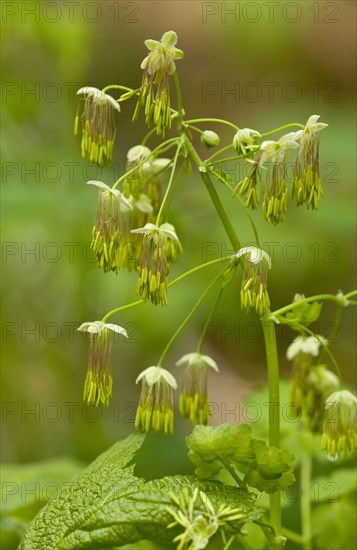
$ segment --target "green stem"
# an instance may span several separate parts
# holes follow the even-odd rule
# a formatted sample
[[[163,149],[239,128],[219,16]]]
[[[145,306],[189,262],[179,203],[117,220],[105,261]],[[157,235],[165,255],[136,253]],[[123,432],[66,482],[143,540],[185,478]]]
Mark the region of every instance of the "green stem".
[[[270,525],[260,521],[253,521],[253,523],[255,523],[260,526],[267,540],[269,550],[280,550],[283,546],[285,539],[282,540],[281,536],[276,534],[274,528]]]
[[[242,488],[246,488],[246,483],[241,479],[240,478],[235,471],[234,468],[230,467],[225,461],[221,459],[222,463],[224,464],[224,468],[228,471],[231,476],[241,489]]]
[[[174,76],[174,80],[176,89],[178,108],[177,107],[178,115],[178,132],[181,132],[183,119],[182,121],[182,95],[178,77],[177,72],[175,69]]]
[[[357,295],[357,290],[354,290],[342,296],[344,297],[344,298],[348,300],[350,297],[355,296]]]
[[[191,142],[187,138],[186,145],[188,152],[199,171],[200,171],[202,179],[205,184],[210,196],[227,234],[234,250],[240,250],[240,244],[239,240],[231,223],[225,211],[225,209],[213,184],[207,172],[206,171],[202,172],[203,163],[196,151]]]
[[[229,257],[225,258],[219,258],[199,265],[189,270],[172,281],[168,284],[168,288],[176,284],[188,276],[200,270],[211,266],[216,264],[221,263],[230,259]],[[113,315],[120,312],[144,303],[146,303],[146,300],[141,299],[134,302],[121,306],[110,311],[103,317],[102,321],[105,322]]]
[[[221,154],[233,148],[233,144],[229,144],[220,149],[214,153],[208,158],[205,161],[206,164],[208,164],[212,163],[212,160]]]
[[[156,133],[156,126],[149,131],[143,139],[141,143],[142,146],[146,146],[146,144],[149,139],[152,135]]]
[[[269,135],[273,134],[291,127],[298,127],[304,130],[305,126],[299,123],[290,123],[285,125],[270,131],[261,134],[261,137],[265,137]]]
[[[231,257],[227,257],[223,258],[218,258],[202,264],[190,269],[190,270],[179,276],[174,280],[168,284],[168,288],[169,288],[181,280],[194,273],[204,268],[226,261],[231,260]]]
[[[246,543],[243,536],[238,534],[239,535],[232,535],[228,542],[225,542],[225,546],[224,546],[223,550],[229,550],[229,549],[234,541],[234,539],[236,539],[240,541],[244,549],[249,550],[249,546]]]
[[[300,501],[301,519],[302,526],[303,546],[304,550],[311,550],[311,514],[310,493],[309,495],[311,481],[312,463],[311,457],[307,452],[303,452],[301,463],[301,497]]]
[[[189,125],[186,126],[191,130],[194,130],[195,131],[201,135],[205,132],[204,131],[197,127],[189,124]]]
[[[236,536],[237,540],[240,541],[240,542],[242,546],[245,550],[250,550],[250,548],[246,540],[245,539],[244,535],[239,534],[237,535]]]
[[[129,92],[132,92],[137,91],[133,89],[125,86],[119,85],[109,85],[102,89],[102,92],[106,93],[106,91],[113,89],[117,89]]]
[[[229,162],[239,160],[245,158],[251,154],[251,153],[252,152],[241,155],[237,155],[232,157],[226,157],[222,159],[219,159],[213,162],[211,162],[209,163],[213,165],[218,163]],[[208,160],[206,162],[208,165]],[[259,148],[260,147],[256,148],[259,149]]]
[[[302,545],[303,543],[303,538],[300,534],[295,532],[291,530],[286,528],[282,528],[282,533],[285,537],[293,542],[298,543],[296,544]]]
[[[203,330],[202,330],[199,342],[197,349],[197,353],[202,353],[202,349],[208,326],[216,310],[223,293],[225,287],[221,287],[215,301],[213,306],[205,323]]]
[[[104,323],[113,315],[120,312],[131,308],[143,303],[145,303],[145,300],[141,299],[134,302],[132,302],[129,304],[124,305],[114,309],[110,311],[104,316],[102,320]]]
[[[280,396],[279,373],[279,368],[276,339],[275,326],[274,322],[271,320],[269,311],[267,311],[262,319],[263,332],[265,344],[266,355],[268,374],[269,402],[269,445],[274,447],[279,448],[280,430]],[[281,531],[281,512],[280,491],[275,491],[270,496],[270,522],[278,535]]]
[[[217,118],[196,118],[198,119],[193,119],[186,121],[184,121],[188,124],[195,123],[206,122],[210,123],[211,122],[223,124],[228,126],[232,128],[236,131],[238,131],[239,127],[234,124],[226,120]]]
[[[165,347],[157,363],[157,367],[161,367],[163,361],[168,351],[175,340],[180,333],[185,327],[197,310],[198,308],[212,288],[216,283],[222,276],[224,270],[217,275],[205,290],[200,297],[191,310],[187,316],[171,337]]]
[[[244,211],[248,218],[252,228],[255,238],[256,244],[258,248],[261,248],[259,236],[253,219],[247,207],[245,207],[244,203],[240,196],[236,194],[232,194],[233,197],[238,199],[241,204],[243,207]],[[232,188],[228,182],[219,179],[220,182],[224,184],[231,193],[234,193]]]
[[[162,213],[169,195],[174,178],[175,173],[178,160],[182,144],[182,142],[181,141],[178,145],[174,158],[171,172],[170,177],[165,193],[164,197],[161,203],[159,211],[157,215],[156,221],[156,225],[159,226]]]
[[[338,304],[344,305],[343,300],[348,300],[349,296],[353,295],[353,292],[357,292],[357,291],[353,291],[348,294],[344,295],[338,295],[338,296],[330,294],[321,294],[306,298],[303,299],[283,307],[272,312],[272,316],[277,316],[282,315],[294,309],[299,307],[303,304],[316,301],[332,301]]]

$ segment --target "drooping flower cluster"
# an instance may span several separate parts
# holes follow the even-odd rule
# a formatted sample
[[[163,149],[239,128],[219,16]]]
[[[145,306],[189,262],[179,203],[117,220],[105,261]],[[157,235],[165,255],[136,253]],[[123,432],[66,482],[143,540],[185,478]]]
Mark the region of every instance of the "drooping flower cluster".
[[[190,420],[193,426],[197,424],[207,424],[208,417],[210,414],[210,408],[207,399],[207,383],[208,369],[211,368],[218,373],[218,367],[216,363],[211,357],[197,353],[190,353],[183,356],[175,365],[180,366],[186,365],[183,378],[183,388],[180,397],[180,413],[182,417]]]
[[[81,145],[82,157],[96,164],[101,167],[107,166],[112,161],[112,154],[116,130],[114,118],[114,110],[120,112],[120,108],[119,104],[113,97],[94,87],[85,87],[78,90],[77,95],[84,95],[84,109],[81,117],[82,123],[82,136]],[[78,133],[79,117],[78,112],[75,119],[74,131],[75,135]]]
[[[327,450],[328,456],[332,459],[337,459],[341,453],[347,454],[349,452],[354,452],[357,448],[357,398],[350,392],[346,390],[342,390],[333,393],[327,398],[325,408],[325,418],[323,426],[322,445],[323,450]]]
[[[261,167],[267,162],[272,162],[272,174],[269,169],[266,184],[263,205],[263,213],[265,220],[274,225],[284,221],[285,215],[287,211],[288,195],[288,189],[286,181],[286,165],[287,153],[289,149],[295,149],[299,147],[297,142],[295,133],[290,133],[283,136],[277,141],[268,140],[263,142],[261,146],[262,154],[259,163]]]
[[[327,340],[322,336],[317,335],[305,337],[299,335],[290,345],[287,350],[287,359],[293,362],[293,368],[290,389],[290,397],[295,406],[300,407],[305,416],[307,427],[313,431],[320,431],[323,422],[325,401],[328,395],[340,387],[339,379],[323,365],[318,363],[314,363],[320,354],[320,349],[321,345],[327,345]]]
[[[87,404],[102,405],[108,408],[112,394],[111,350],[112,348],[112,332],[120,334],[127,338],[128,336],[126,330],[118,325],[109,323],[107,324],[101,321],[83,323],[77,330],[88,333],[90,341],[89,358],[88,369],[84,388],[83,399]]]
[[[129,214],[133,209],[131,201],[125,198],[121,192],[106,185],[105,183],[97,181],[90,181],[87,183],[99,187],[97,214],[95,226],[93,227],[91,247],[96,255],[98,268],[103,268],[104,272],[113,271],[117,272],[124,265],[130,267],[131,251],[127,244],[127,236],[130,235],[129,218]]]
[[[157,431],[167,434],[173,433],[173,390],[177,388],[177,384],[173,375],[168,371],[162,368],[155,366],[151,366],[146,369],[137,377],[136,382],[142,381],[142,388],[134,426],[141,432],[149,432],[151,428]]]
[[[145,45],[151,51],[143,61],[141,67],[144,71],[140,94],[133,117],[133,121],[137,118],[141,108],[144,108],[145,116],[145,121],[148,126],[156,126],[157,134],[164,136],[166,129],[170,129],[171,125],[170,91],[169,86],[169,76],[173,74],[175,70],[175,60],[183,58],[183,52],[175,47],[177,42],[177,35],[172,30],[164,33],[160,41],[150,39],[145,41]]]
[[[328,125],[317,122],[320,115],[312,115],[308,120],[304,129],[284,135],[277,141],[270,140],[264,141],[258,148],[257,139],[261,136],[257,131],[246,128],[238,131],[233,140],[233,146],[239,155],[246,155],[246,160],[253,165],[248,175],[236,185],[233,195],[238,192],[245,201],[245,206],[256,209],[260,201],[259,180],[264,173],[266,173],[265,182],[263,189],[263,202],[262,206],[264,218],[270,223],[274,225],[284,221],[288,206],[287,165],[287,157],[289,149],[298,149],[294,171],[292,190],[292,196],[297,206],[306,204],[308,208],[317,209],[319,200],[323,193],[319,172],[319,132]],[[260,157],[254,162],[252,156],[260,148]]]
[[[320,197],[324,196],[319,173],[319,149],[320,131],[328,126],[326,123],[317,122],[320,117],[317,115],[312,115],[308,120],[305,129],[296,132],[296,137],[300,142],[300,146],[294,170],[294,178],[292,195],[295,200],[297,207],[305,203],[308,208],[317,209]]]
[[[233,148],[237,151],[238,155],[246,155],[252,153],[260,147],[257,144],[257,138],[261,137],[260,132],[256,131],[249,128],[244,128],[238,130],[233,139]]]
[[[240,294],[241,300],[241,306],[242,310],[248,313],[254,309],[259,316],[263,316],[270,306],[270,301],[267,289],[267,274],[272,265],[270,256],[264,251],[255,247],[242,247],[236,255],[236,258],[244,257],[244,268]]]
[[[131,231],[135,234],[142,234],[141,253],[139,263],[139,277],[137,285],[137,293],[145,300],[149,298],[154,305],[160,304],[167,305],[167,277],[170,268],[170,264],[177,261],[182,251],[182,247],[176,234],[175,229],[171,224],[165,223],[159,226],[149,223],[143,227]]]
[[[152,221],[152,217],[157,215],[161,202],[161,197],[162,175],[170,165],[172,159],[166,158],[158,158],[151,156],[151,150],[144,146],[140,145],[132,147],[128,152],[126,169],[128,174],[123,184],[123,192],[126,197],[132,196],[137,203],[145,201],[151,205],[150,217],[142,218],[138,217],[135,219],[136,227],[144,225],[148,222]]]

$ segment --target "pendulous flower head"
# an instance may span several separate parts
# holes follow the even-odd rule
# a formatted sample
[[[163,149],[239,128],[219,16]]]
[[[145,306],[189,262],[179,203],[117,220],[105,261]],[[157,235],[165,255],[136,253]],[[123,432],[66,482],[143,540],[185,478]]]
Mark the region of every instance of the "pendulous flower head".
[[[210,413],[210,408],[207,399],[207,379],[209,367],[218,373],[218,367],[216,363],[211,357],[197,352],[186,354],[177,361],[176,366],[185,366],[183,381],[183,388],[180,397],[180,413],[183,418],[188,418],[194,427],[197,424],[207,424],[208,417]]]
[[[84,96],[84,109],[82,115],[82,139],[81,143],[82,157],[96,164],[101,167],[107,166],[112,161],[112,153],[116,130],[114,118],[114,111],[120,112],[120,108],[119,104],[113,97],[94,87],[82,87],[76,94]],[[76,136],[78,130],[79,116],[77,112],[75,120],[74,132]]]
[[[317,365],[312,367],[309,373],[306,377],[304,386],[301,390],[302,401],[301,406],[307,417],[307,427],[313,431],[320,431],[323,422],[325,402],[330,395],[340,389],[340,381],[337,376],[323,365]]]
[[[325,409],[325,417],[323,426],[322,445],[322,449],[326,451],[331,459],[337,459],[342,451],[345,455],[349,452],[352,452],[357,449],[357,398],[350,392],[346,390],[343,390],[332,393],[326,400]]]
[[[270,301],[267,289],[267,274],[270,269],[272,264],[270,256],[264,251],[256,247],[242,247],[236,255],[236,258],[244,257],[244,268],[240,294],[241,298],[241,306],[243,311],[249,312],[254,309],[259,316],[263,316],[270,306]]]
[[[276,225],[284,220],[287,209],[288,197],[288,190],[286,182],[286,162],[287,154],[290,149],[295,149],[300,146],[297,142],[295,133],[290,133],[283,136],[277,141],[268,140],[261,143],[261,156],[258,164],[262,166],[267,162],[273,163],[271,175],[267,169],[267,179],[265,189],[263,205],[262,204],[264,218],[271,224]]]
[[[133,209],[133,205],[131,200],[126,198],[120,191],[111,188],[103,182],[97,181],[89,181],[88,184],[94,185],[99,188],[97,214],[95,226],[93,226],[91,247],[96,255],[98,268],[103,268],[104,272],[113,271],[117,272],[123,266],[127,265],[128,255],[129,251],[127,247],[128,237],[130,234],[130,228],[128,228],[128,215]]]
[[[300,354],[309,355],[316,358],[319,354],[321,345],[327,345],[327,339],[320,335],[315,335],[306,337],[300,336],[296,337],[290,345],[287,350],[287,354],[286,355],[288,360],[292,360]]]
[[[260,198],[259,191],[258,180],[258,175],[259,163],[255,162],[252,168],[247,176],[241,181],[237,185],[233,192],[233,197],[238,191],[241,196],[245,198],[245,202],[244,204],[246,208],[250,207],[255,210],[258,206]]]
[[[324,195],[319,173],[319,149],[320,131],[328,126],[327,124],[318,122],[319,114],[310,116],[304,129],[300,130],[295,133],[295,138],[300,141],[300,148],[294,169],[294,178],[292,194],[297,206],[306,204],[307,208],[318,209],[319,198]]]
[[[136,383],[142,381],[142,388],[138,407],[136,415],[135,426],[140,432],[148,432],[151,428],[157,431],[167,434],[173,433],[173,390],[177,389],[177,383],[174,377],[169,371],[157,366],[151,366],[140,373],[136,380]]]
[[[142,234],[141,251],[141,256],[139,262],[139,277],[137,287],[137,293],[145,300],[149,298],[156,306],[158,304],[167,305],[167,276],[169,272],[169,264],[178,260],[179,255],[182,251],[182,247],[176,234],[174,226],[168,223],[165,223],[158,226],[152,223],[147,223],[144,227],[132,230],[132,234]]]
[[[126,169],[129,174],[125,179],[123,186],[123,191],[126,197],[132,196],[137,200],[143,194],[147,196],[151,202],[153,215],[158,213],[161,202],[161,196],[162,176],[171,163],[171,159],[167,158],[159,158],[151,156],[151,150],[145,146],[139,145],[131,148],[127,154],[127,162]],[[147,219],[140,222],[144,224],[153,220]],[[137,223],[134,227],[138,227],[140,224],[139,219]]]
[[[142,106],[145,112],[145,121],[148,126],[156,126],[157,134],[164,136],[166,128],[170,129],[171,125],[170,90],[169,87],[169,76],[173,74],[175,70],[175,60],[181,59],[184,55],[182,51],[175,47],[177,42],[177,35],[172,30],[164,33],[160,41],[150,39],[145,41],[145,45],[150,51],[149,55],[142,61],[141,67],[144,71],[140,94],[133,117],[133,121],[137,118]]]
[[[98,407],[101,404],[108,408],[112,394],[111,352],[112,346],[112,332],[120,334],[127,338],[128,336],[126,330],[122,327],[118,325],[99,321],[93,322],[84,322],[77,330],[83,332],[88,332],[90,343],[88,369],[84,388],[83,399],[88,404],[94,404]]]
[[[257,149],[257,138],[261,137],[261,134],[257,131],[253,130],[249,128],[242,128],[244,129],[239,129],[233,138],[233,146],[236,151],[238,155],[245,155]]]

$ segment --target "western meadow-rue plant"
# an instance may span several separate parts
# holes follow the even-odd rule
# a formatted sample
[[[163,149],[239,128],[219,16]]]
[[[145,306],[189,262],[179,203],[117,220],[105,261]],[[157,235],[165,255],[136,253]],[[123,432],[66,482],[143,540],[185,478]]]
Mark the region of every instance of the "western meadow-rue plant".
[[[266,540],[266,549],[281,550],[287,539],[306,550],[314,548],[314,533],[311,527],[312,448],[316,438],[332,460],[356,451],[356,397],[345,389],[330,340],[314,328],[326,301],[336,307],[335,331],[344,308],[356,304],[356,291],[313,295],[295,294],[290,304],[271,311],[267,273],[277,277],[271,257],[263,250],[255,223],[248,210],[262,204],[263,219],[274,226],[284,222],[291,196],[295,205],[316,209],[323,194],[319,171],[319,143],[321,130],[328,126],[313,114],[305,125],[295,121],[271,130],[240,128],[235,121],[216,118],[189,118],[183,106],[176,61],[183,57],[174,31],[167,31],[160,40],[145,40],[149,53],[140,66],[144,71],[141,86],[136,90],[116,83],[100,89],[85,86],[78,91],[83,103],[81,156],[102,167],[110,164],[115,133],[114,116],[120,105],[135,97],[134,121],[143,109],[149,132],[127,152],[126,170],[112,185],[99,181],[87,182],[98,187],[98,210],[91,243],[101,270],[119,272],[122,267],[138,271],[137,301],[115,307],[99,321],[82,324],[78,330],[89,333],[89,362],[84,391],[85,403],[108,407],[112,396],[111,348],[113,332],[128,337],[125,329],[108,321],[119,313],[148,301],[153,305],[169,306],[168,290],[200,271],[218,269],[201,295],[192,299],[192,306],[159,355],[156,365],[144,369],[135,380],[142,385],[135,421],[136,432],[101,455],[77,481],[75,494],[65,492],[48,504],[29,529],[19,550],[67,549],[121,547],[144,540],[180,550],[261,548],[261,542],[251,545],[249,526],[258,525]],[[251,424],[241,423],[207,426],[210,414],[207,378],[209,373],[219,377],[216,361],[203,352],[209,324],[214,318],[224,292],[230,285],[242,311],[256,316],[262,327],[266,356],[269,422],[264,428],[267,439],[255,439]],[[147,482],[135,476],[131,462],[151,429],[166,434],[174,433],[174,393],[178,386],[166,355],[204,302],[210,302],[209,314],[203,320],[195,352],[185,353],[175,364],[183,369],[179,410],[182,417],[191,421],[194,427],[186,442],[195,475],[166,477]],[[192,268],[169,281],[171,264],[179,261],[183,249],[175,228],[176,220],[170,207],[180,189],[177,184],[184,169],[189,176],[195,169],[211,199],[234,253],[201,264],[193,262]],[[298,423],[289,425],[290,441],[279,427],[283,420],[280,402],[281,385],[276,330],[283,325],[298,333],[287,349],[287,359],[293,362],[289,403],[303,412]],[[301,485],[300,509],[302,534],[282,526],[281,493],[295,482],[294,467]],[[229,217],[220,199],[225,192],[238,211],[244,210],[251,226],[253,242],[242,242],[235,229],[242,230],[242,216]],[[239,160],[249,165],[247,178],[237,182],[219,167]],[[291,186],[286,173],[288,157],[295,156],[294,179]],[[223,127],[231,133],[226,144],[213,128]],[[262,492],[269,498],[268,510],[258,500]],[[242,267],[240,290],[236,275]],[[74,130],[78,132],[79,116],[77,112]],[[96,495],[92,503],[86,494]],[[117,100],[108,93],[120,94]],[[327,460],[322,452],[318,460]],[[53,517],[60,518],[53,527]],[[193,232],[195,220],[189,222]],[[170,85],[175,87],[175,100]]]

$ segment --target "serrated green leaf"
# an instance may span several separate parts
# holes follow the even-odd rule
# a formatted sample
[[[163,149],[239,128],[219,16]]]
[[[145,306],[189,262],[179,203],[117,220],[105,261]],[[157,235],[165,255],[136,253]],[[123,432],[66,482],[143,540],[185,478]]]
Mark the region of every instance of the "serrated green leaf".
[[[206,494],[216,509],[222,504],[238,508],[242,517],[229,527],[238,533],[243,524],[262,517],[263,512],[256,507],[253,497],[246,491],[235,487],[227,487],[216,481],[200,482],[193,476],[175,476],[147,482],[134,476],[133,466],[129,464],[144,440],[144,436],[136,434],[116,444],[86,469],[83,474],[75,478],[71,485],[65,487],[38,515],[30,526],[20,546],[20,550],[68,550],[117,548],[140,541],[148,540],[171,547],[172,540],[179,532],[178,528],[168,530],[167,526],[173,522],[168,509],[176,506],[169,493],[177,495],[186,490],[191,496],[197,487]]]
[[[68,481],[84,467],[79,462],[68,458],[62,458],[39,463],[21,464],[1,464],[1,499],[2,503],[0,521],[0,547],[9,550],[17,548],[21,538],[24,534],[29,523],[49,500],[55,496],[63,484]]]
[[[47,550],[67,550],[77,548],[91,548],[119,546],[124,543],[145,538],[138,533],[136,528],[126,524],[130,510],[127,509],[126,502],[130,493],[139,491],[144,482],[133,476],[133,466],[125,467],[132,459],[135,453],[141,446],[144,440],[144,435],[135,434],[117,443],[106,452],[101,455],[80,475],[62,489],[57,496],[42,509],[30,526],[19,548],[25,550],[39,550],[43,548]],[[113,514],[116,522],[115,526],[110,525]]]

